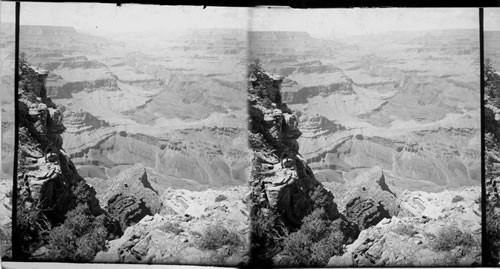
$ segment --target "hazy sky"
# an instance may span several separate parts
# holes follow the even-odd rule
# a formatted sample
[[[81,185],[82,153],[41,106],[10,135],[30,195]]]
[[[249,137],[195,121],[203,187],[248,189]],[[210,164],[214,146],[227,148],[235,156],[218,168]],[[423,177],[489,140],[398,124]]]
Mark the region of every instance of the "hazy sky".
[[[500,31],[500,8],[485,8],[484,11],[484,29],[487,30],[493,30]]]
[[[230,8],[208,7],[204,10],[202,6],[174,6],[140,5],[125,4],[120,7],[112,4],[86,3],[21,3],[21,24],[34,25],[47,25],[72,26],[80,30],[90,32],[156,32],[160,30],[179,30],[191,28],[247,28],[247,8]],[[14,12],[6,21],[14,21]]]
[[[15,4],[14,2],[10,2],[0,1],[0,21],[3,22],[15,22]]]
[[[208,7],[204,10],[201,6],[195,7],[132,5],[119,6],[108,4],[72,3],[21,3],[21,24],[58,25],[72,26],[83,31],[97,32],[153,32],[161,30],[180,30],[190,28],[236,28],[258,30],[305,31],[317,36],[337,36],[365,34],[392,31],[442,29],[478,29],[478,8],[472,8],[398,8],[311,9],[271,8],[240,8]],[[14,21],[14,4],[3,2],[2,9],[3,21]],[[485,21],[487,18],[488,10],[485,10]],[[496,16],[497,23],[500,16]]]
[[[478,29],[479,21],[478,8],[463,9],[453,8],[448,9],[440,8],[376,8],[330,9],[314,9],[297,10],[286,8],[269,8],[267,9],[256,9],[251,11],[252,15],[251,25],[253,30],[262,30],[266,29],[277,30],[293,30],[308,31],[314,35],[354,35],[375,33],[391,31],[422,30],[437,29]]]

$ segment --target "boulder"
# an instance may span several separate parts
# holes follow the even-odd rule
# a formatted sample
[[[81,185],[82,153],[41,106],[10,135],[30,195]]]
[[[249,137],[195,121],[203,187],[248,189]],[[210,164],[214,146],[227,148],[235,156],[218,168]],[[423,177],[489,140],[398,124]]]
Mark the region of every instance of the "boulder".
[[[343,200],[346,205],[346,213],[347,217],[355,221],[358,225],[360,229],[364,229],[370,226],[376,225],[382,219],[397,215],[399,211],[396,195],[391,191],[385,181],[385,177],[381,168],[376,166],[371,169],[361,174],[346,184],[348,185],[346,194]]]
[[[136,223],[145,216],[154,214],[160,212],[161,203],[158,195],[156,191],[148,180],[146,169],[143,165],[139,163],[120,172],[115,178],[111,179],[112,185],[108,187],[102,199],[108,210],[112,215],[119,219],[123,230],[127,227]]]

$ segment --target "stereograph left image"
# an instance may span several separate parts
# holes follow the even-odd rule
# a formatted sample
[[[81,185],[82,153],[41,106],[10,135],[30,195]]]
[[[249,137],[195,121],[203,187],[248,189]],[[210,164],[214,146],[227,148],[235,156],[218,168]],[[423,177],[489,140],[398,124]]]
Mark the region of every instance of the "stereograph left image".
[[[245,199],[250,159],[247,143],[245,74],[246,66],[246,9],[236,8],[167,7],[140,5],[22,3],[20,12],[18,114],[19,141],[17,179],[18,185],[16,242],[19,246],[19,259],[26,261],[60,261],[83,262],[236,265],[247,262],[249,245],[248,209]]]

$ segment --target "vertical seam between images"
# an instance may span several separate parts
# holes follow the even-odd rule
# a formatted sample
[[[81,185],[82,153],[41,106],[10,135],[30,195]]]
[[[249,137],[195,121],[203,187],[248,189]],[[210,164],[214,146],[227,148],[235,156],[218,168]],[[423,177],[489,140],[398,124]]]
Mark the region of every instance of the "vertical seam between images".
[[[489,256],[489,252],[486,233],[487,232],[486,225],[486,190],[485,188],[486,184],[485,179],[486,181],[485,160],[485,137],[484,130],[485,126],[484,109],[484,89],[485,85],[484,76],[484,29],[483,8],[479,8],[479,32],[480,72],[480,107],[481,125],[480,129],[481,147],[481,230],[482,262],[481,262],[483,266],[486,266],[487,258]]]
[[[18,194],[17,189],[18,147],[19,147],[18,142],[19,138],[18,137],[18,101],[19,72],[18,73],[19,66],[19,43],[20,21],[20,2],[15,2],[15,43],[14,76],[14,143],[13,166],[12,174],[13,178],[12,187],[12,216],[11,220],[12,226],[11,242],[12,246],[12,260],[15,261],[19,259],[20,242],[17,239],[17,235],[18,231],[17,226],[17,202]]]

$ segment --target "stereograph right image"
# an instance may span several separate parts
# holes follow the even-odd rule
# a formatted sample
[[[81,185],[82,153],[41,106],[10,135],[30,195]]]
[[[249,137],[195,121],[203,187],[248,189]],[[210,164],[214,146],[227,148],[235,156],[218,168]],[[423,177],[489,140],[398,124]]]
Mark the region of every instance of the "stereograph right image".
[[[484,249],[486,259],[484,265],[498,265],[500,261],[500,199],[497,184],[500,184],[500,114],[500,8],[487,8],[484,12],[484,78],[485,82],[484,97],[484,115],[485,159],[485,192],[486,210],[485,214],[486,220],[486,243],[487,249]]]
[[[249,120],[250,146],[254,152],[250,182],[252,190],[252,260],[257,263],[283,266],[468,266],[481,264],[481,163],[479,9],[333,9],[325,10],[251,9],[249,17]]]

